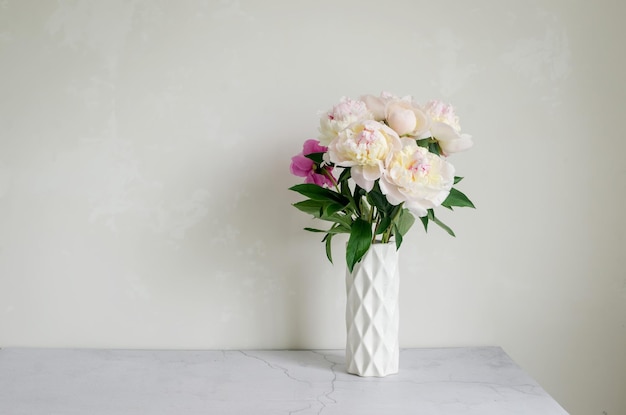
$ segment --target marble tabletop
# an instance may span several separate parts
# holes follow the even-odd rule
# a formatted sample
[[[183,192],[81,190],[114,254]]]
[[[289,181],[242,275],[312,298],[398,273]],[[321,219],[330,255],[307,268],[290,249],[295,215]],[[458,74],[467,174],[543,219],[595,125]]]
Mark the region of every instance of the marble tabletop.
[[[464,414],[489,415],[522,414],[537,415],[568,414],[553,399],[500,348],[496,347],[403,349],[400,355],[400,373],[386,378],[363,378],[345,373],[344,351],[335,350],[279,351],[153,351],[9,348],[0,350],[0,414],[15,415],[105,415],[283,414],[318,415],[342,414],[447,415]]]

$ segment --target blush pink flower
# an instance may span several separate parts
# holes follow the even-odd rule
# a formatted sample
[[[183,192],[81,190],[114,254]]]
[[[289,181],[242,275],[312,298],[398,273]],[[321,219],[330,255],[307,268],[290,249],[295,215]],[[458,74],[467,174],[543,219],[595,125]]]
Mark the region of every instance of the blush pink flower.
[[[325,165],[320,165],[316,163],[311,159],[305,156],[316,153],[324,153],[327,151],[327,147],[321,146],[318,140],[310,139],[305,141],[302,152],[292,157],[292,161],[290,167],[291,173],[300,177],[305,177],[305,183],[314,184],[321,186],[327,185],[326,186],[331,187],[335,185],[334,179],[331,179],[332,175],[332,167]]]

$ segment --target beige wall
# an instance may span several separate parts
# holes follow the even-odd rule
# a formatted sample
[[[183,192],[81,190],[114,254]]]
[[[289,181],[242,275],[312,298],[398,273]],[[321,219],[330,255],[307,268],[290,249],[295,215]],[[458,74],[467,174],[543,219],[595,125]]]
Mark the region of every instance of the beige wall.
[[[465,131],[475,136],[475,149],[453,158],[465,190],[479,208],[441,215],[459,235],[455,240],[436,228],[427,235],[416,225],[402,248],[401,346],[500,345],[572,414],[626,414],[626,227],[622,212],[626,202],[623,123],[626,94],[623,18],[626,8],[618,1],[380,1],[120,1],[42,1],[5,0],[0,2],[0,347],[23,346],[145,348],[343,348],[344,267],[341,260],[330,266],[317,237],[300,229],[313,223],[289,205],[300,198],[285,189],[299,181],[288,173],[289,160],[305,139],[315,137],[319,112],[330,108],[340,97],[387,91],[424,101],[437,98],[454,103]],[[339,241],[334,256],[343,256]]]

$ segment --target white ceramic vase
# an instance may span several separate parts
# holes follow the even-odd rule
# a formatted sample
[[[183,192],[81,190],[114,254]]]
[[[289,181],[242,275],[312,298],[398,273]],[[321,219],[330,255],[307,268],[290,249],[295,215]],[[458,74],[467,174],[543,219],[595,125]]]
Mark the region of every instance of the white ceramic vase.
[[[399,342],[398,338],[399,322],[399,284],[398,253],[394,242],[383,244],[373,244],[360,262],[355,265],[352,273],[346,271],[346,289],[347,293],[346,316],[347,339],[346,344],[346,360],[347,372],[361,376],[372,376],[381,377],[398,373],[399,365]]]

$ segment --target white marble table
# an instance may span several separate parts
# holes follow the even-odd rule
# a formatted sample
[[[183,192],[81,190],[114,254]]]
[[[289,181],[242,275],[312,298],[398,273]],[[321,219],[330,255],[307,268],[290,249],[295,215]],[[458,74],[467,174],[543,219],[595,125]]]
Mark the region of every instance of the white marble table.
[[[22,349],[0,349],[0,414],[13,415],[105,415],[269,414],[414,415],[452,415],[456,414],[497,415],[515,414],[554,415],[566,413],[538,384],[515,364],[500,348],[492,347],[473,348],[407,349],[400,351],[400,374],[384,378],[362,378],[345,373],[344,351],[134,351],[112,350]]]

